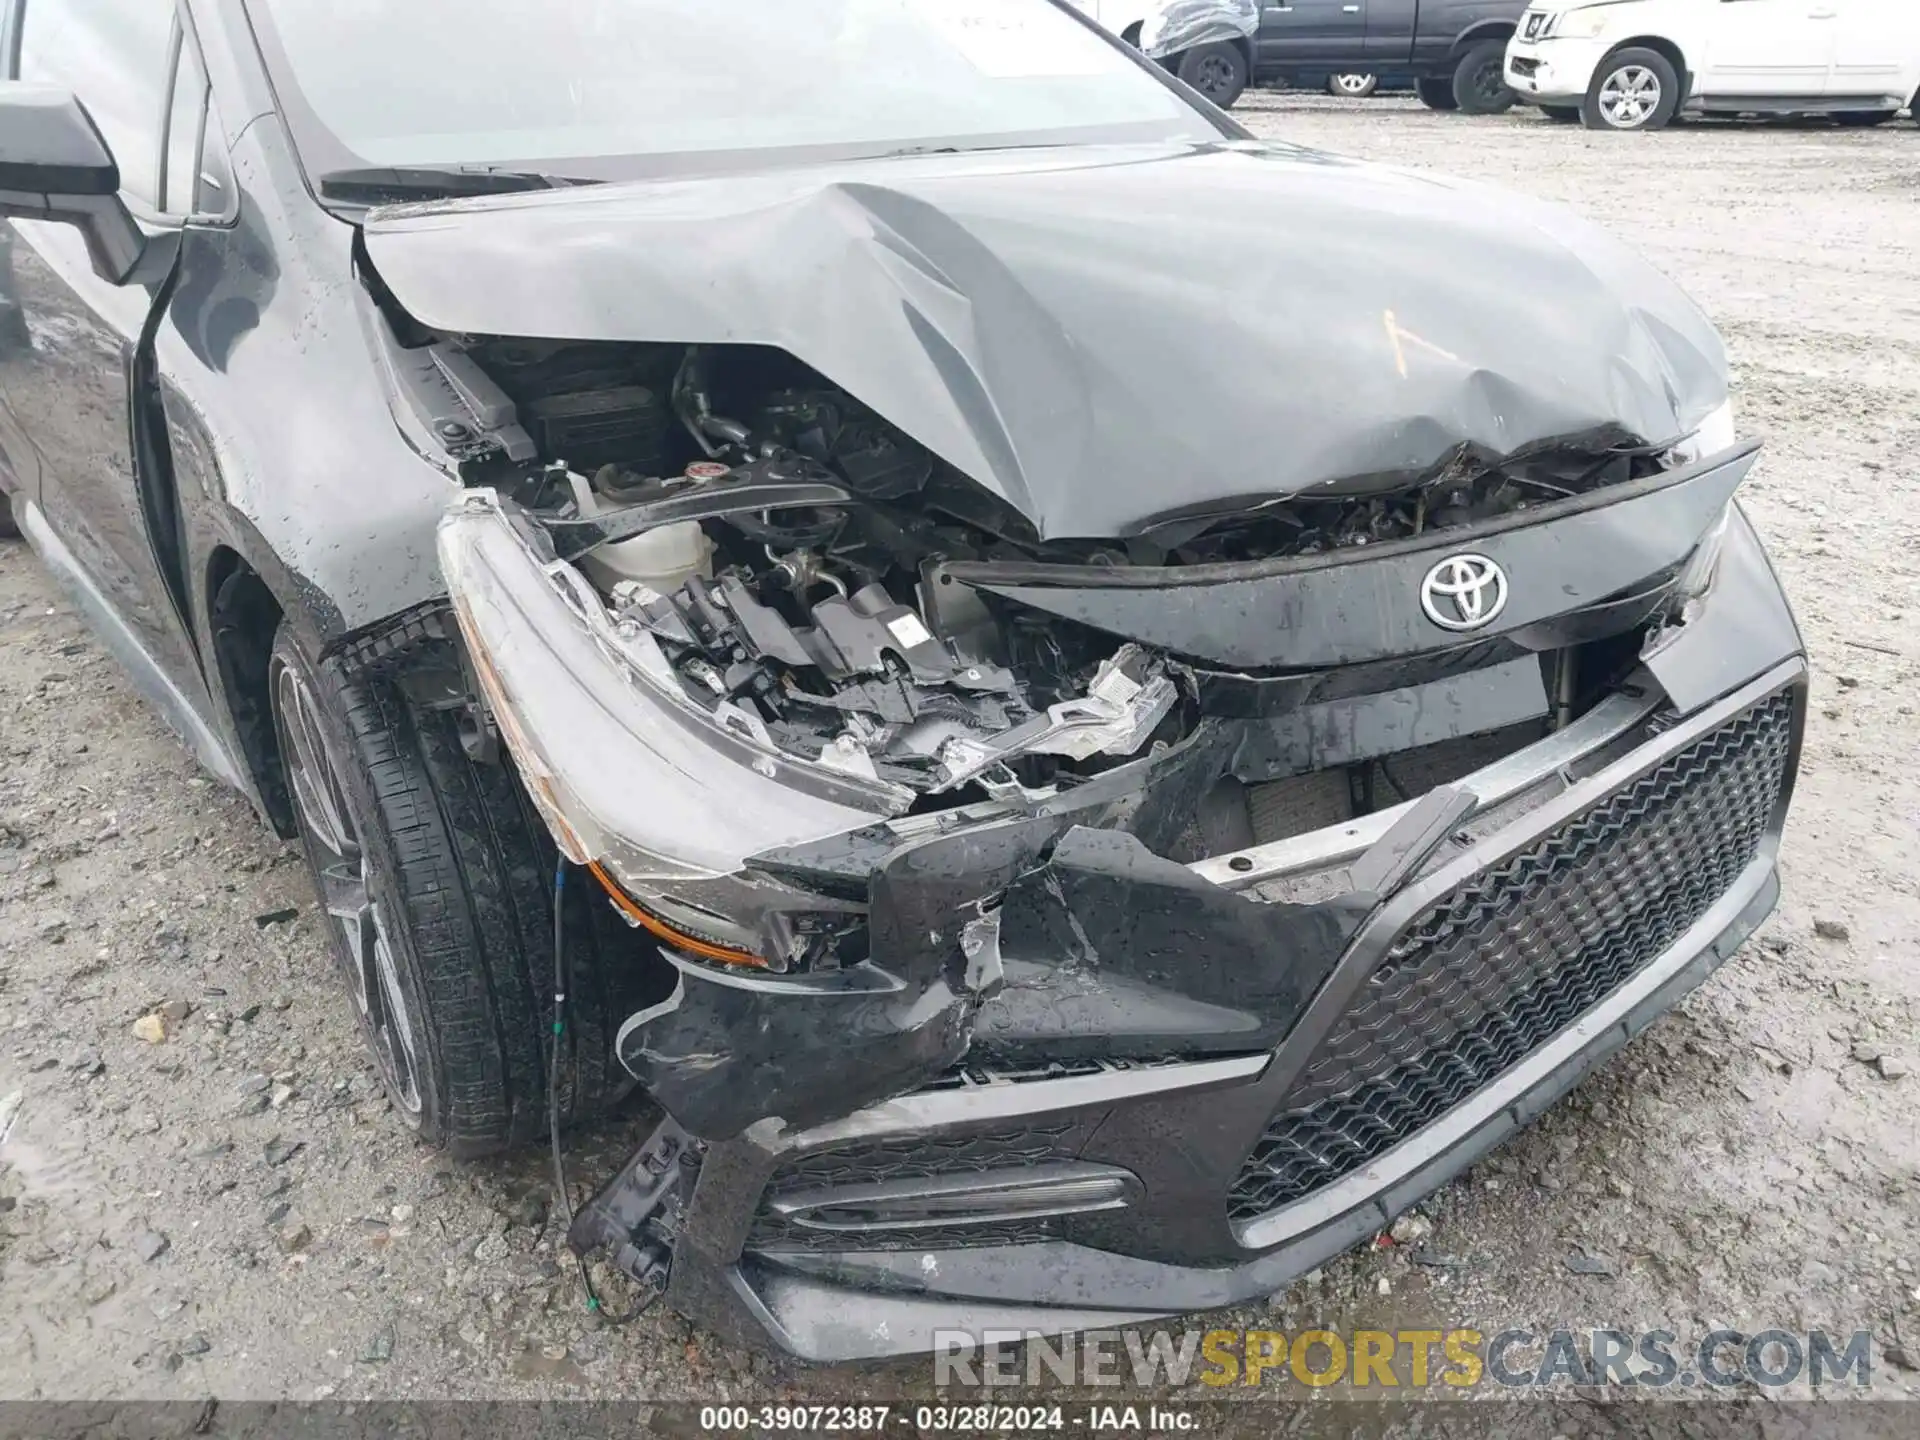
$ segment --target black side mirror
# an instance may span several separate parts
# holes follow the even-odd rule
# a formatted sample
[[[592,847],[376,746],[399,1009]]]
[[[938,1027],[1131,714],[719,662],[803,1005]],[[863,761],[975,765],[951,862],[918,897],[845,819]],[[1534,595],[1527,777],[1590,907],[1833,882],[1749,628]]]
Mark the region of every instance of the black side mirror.
[[[146,246],[146,238],[119,197],[119,171],[110,149],[87,112],[71,92],[55,86],[10,81],[0,82],[0,216],[67,222],[81,228],[95,272],[116,285],[129,280]]]

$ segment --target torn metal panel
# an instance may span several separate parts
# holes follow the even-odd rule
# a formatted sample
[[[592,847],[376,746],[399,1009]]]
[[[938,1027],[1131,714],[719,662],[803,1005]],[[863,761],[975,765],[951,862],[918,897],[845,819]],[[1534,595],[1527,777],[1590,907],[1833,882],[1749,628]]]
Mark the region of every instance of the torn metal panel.
[[[1405,486],[1464,451],[1502,457],[1543,441],[1605,429],[1664,444],[1693,431],[1725,398],[1723,348],[1707,321],[1675,287],[1621,244],[1568,212],[1488,189],[1285,147],[1224,143],[1085,147],[913,157],[417,206],[374,213],[366,228],[366,253],[397,301],[422,323],[447,332],[779,347],[843,388],[1026,517],[1042,539],[1136,535],[1173,510],[1251,506],[1337,483],[1354,494]]]

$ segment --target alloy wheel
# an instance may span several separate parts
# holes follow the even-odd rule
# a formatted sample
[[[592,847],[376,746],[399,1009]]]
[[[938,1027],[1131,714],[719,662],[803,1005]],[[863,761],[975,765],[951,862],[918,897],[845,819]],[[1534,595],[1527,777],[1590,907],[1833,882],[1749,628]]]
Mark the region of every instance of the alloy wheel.
[[[1338,94],[1353,97],[1365,97],[1372,92],[1376,84],[1375,77],[1370,74],[1359,74],[1344,73],[1331,76],[1331,88]]]
[[[1661,80],[1651,69],[1639,65],[1626,65],[1610,74],[1602,84],[1597,105],[1603,118],[1613,128],[1630,129],[1641,127],[1657,110],[1662,100]]]
[[[275,677],[274,700],[285,738],[285,764],[295,809],[318,872],[323,905],[336,930],[336,950],[383,1082],[394,1102],[413,1120],[422,1115],[416,1024],[404,996],[382,906],[371,894],[369,868],[337,766],[325,741],[315,702],[302,675],[282,664]]]

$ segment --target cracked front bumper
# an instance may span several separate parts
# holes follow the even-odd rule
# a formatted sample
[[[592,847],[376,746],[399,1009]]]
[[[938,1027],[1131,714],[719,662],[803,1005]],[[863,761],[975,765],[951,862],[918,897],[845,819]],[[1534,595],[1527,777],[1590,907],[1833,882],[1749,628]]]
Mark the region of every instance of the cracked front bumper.
[[[1460,783],[1508,792],[1379,899],[1278,1043],[1245,1054],[1163,1063],[1090,1059],[1014,1072],[962,1065],[933,1085],[808,1128],[765,1119],[707,1150],[675,1244],[669,1298],[683,1313],[725,1333],[821,1361],[928,1350],[940,1329],[1055,1332],[1220,1306],[1269,1292],[1374,1232],[1551,1103],[1729,957],[1776,901],[1775,855],[1794,775],[1805,705],[1805,666],[1796,655],[1683,718],[1664,707],[1562,756],[1552,774],[1515,787],[1485,771]],[[1289,840],[1258,861],[1259,884],[1286,888],[1350,863],[1357,839],[1350,827],[1318,835],[1319,854]],[[1018,1175],[1060,1183],[1044,1194],[1096,1196],[1097,1205],[1008,1197]]]

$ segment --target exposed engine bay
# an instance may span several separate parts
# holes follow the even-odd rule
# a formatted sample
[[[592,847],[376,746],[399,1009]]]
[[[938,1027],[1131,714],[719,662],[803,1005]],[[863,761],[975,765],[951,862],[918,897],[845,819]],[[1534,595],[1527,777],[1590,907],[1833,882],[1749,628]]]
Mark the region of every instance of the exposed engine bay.
[[[555,553],[589,581],[624,635],[649,637],[685,693],[724,727],[802,761],[896,788],[916,807],[992,795],[1050,793],[1191,731],[1208,705],[1192,654],[1143,643],[997,594],[978,579],[1071,577],[1094,588],[1131,573],[1184,572],[1230,580],[1275,562],[1304,561],[1510,516],[1659,473],[1673,457],[1624,433],[1597,433],[1501,458],[1462,447],[1420,474],[1365,478],[1294,497],[1263,495],[1251,472],[1244,503],[1170,510],[1124,537],[1041,540],[1023,515],[842,390],[779,350],[431,336],[409,352],[417,407],[459,458],[465,481],[495,486],[545,528]]]

